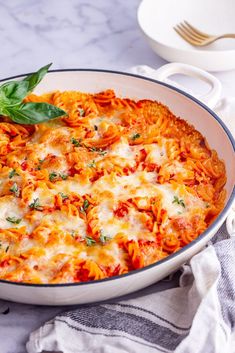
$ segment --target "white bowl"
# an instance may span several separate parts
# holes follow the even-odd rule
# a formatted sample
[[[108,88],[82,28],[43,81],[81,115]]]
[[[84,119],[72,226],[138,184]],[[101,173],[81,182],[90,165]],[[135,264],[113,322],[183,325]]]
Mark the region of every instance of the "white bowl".
[[[227,192],[226,205],[220,214],[207,230],[195,240],[177,252],[158,262],[137,270],[121,275],[101,280],[86,282],[66,284],[27,284],[0,280],[0,297],[7,300],[11,300],[30,304],[53,305],[61,305],[78,304],[101,301],[130,293],[145,287],[158,281],[177,269],[205,246],[222,224],[230,211],[235,195],[235,160],[234,156],[235,144],[231,134],[219,118],[205,105],[186,93],[165,83],[134,75],[124,73],[99,70],[90,70],[60,70],[49,73],[38,86],[34,93],[41,93],[53,90],[79,90],[87,92],[97,92],[110,88],[114,89],[117,95],[138,99],[148,99],[157,100],[168,106],[176,116],[181,116],[195,126],[207,139],[210,146],[218,151],[219,157],[224,160],[227,172],[227,179],[226,188]],[[212,93],[217,95],[217,89],[215,84]]]
[[[173,27],[181,21],[186,20],[202,31],[211,34],[235,33],[235,23],[234,19],[235,11],[235,0],[143,0],[140,5],[138,11],[138,23],[151,47],[156,53],[168,61],[172,61],[181,62],[193,65],[209,71],[222,71],[235,69],[235,39],[223,39],[205,47],[194,47],[185,41],[174,31]]]

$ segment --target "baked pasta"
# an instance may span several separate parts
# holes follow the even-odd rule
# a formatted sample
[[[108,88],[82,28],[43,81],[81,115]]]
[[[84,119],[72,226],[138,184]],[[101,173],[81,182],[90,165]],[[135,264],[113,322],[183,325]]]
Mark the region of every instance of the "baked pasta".
[[[61,108],[67,113],[65,117],[37,125],[21,125],[13,123],[6,117],[0,118],[0,278],[9,281],[33,283],[64,283],[90,281],[123,274],[156,262],[177,251],[197,238],[210,224],[223,208],[225,197],[224,185],[226,180],[224,163],[218,158],[216,151],[210,149],[204,137],[185,121],[173,115],[166,106],[154,101],[146,100],[119,99],[111,89],[95,94],[70,91],[49,93],[39,96],[31,93],[24,102],[47,102]]]

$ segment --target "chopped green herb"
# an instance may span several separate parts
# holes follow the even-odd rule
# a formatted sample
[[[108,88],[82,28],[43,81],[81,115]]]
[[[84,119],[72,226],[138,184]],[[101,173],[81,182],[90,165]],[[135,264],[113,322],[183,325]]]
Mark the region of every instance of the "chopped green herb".
[[[68,175],[61,173],[60,172],[60,176],[62,180],[66,180],[68,177]]]
[[[21,218],[11,217],[7,217],[6,219],[7,221],[12,223],[15,224],[19,224],[20,223],[22,219]]]
[[[91,168],[95,168],[96,164],[95,165],[95,160],[92,161],[92,162],[87,165],[87,166]]]
[[[94,125],[94,130],[97,131],[98,130],[98,126],[96,125]]]
[[[46,160],[44,159],[39,159],[39,163],[37,167],[36,168],[37,170],[41,170],[41,164]]]
[[[87,246],[91,246],[97,243],[96,242],[92,237],[86,236],[88,237],[85,237],[86,242]]]
[[[61,194],[62,199],[68,199],[68,196],[62,192],[59,192],[60,196]]]
[[[14,177],[15,176],[19,176],[19,175],[14,168],[9,174],[9,177],[10,179]]]
[[[72,144],[76,147],[81,147],[81,141],[83,140],[80,139],[78,140],[73,137],[72,137],[70,141],[71,141]]]
[[[49,179],[51,182],[55,180],[57,178],[58,174],[55,172],[53,172],[49,174]]]
[[[86,198],[83,203],[83,205],[84,206],[80,207],[80,211],[84,214],[86,213],[86,211],[88,208],[90,204],[88,200]]]
[[[99,152],[99,155],[101,155],[103,156],[107,154],[107,151],[99,150],[98,154]]]
[[[5,250],[6,254],[8,251],[10,246],[8,245]]]
[[[108,236],[104,235],[103,231],[101,229],[100,234],[100,238],[99,238],[101,243],[103,244],[110,240],[111,238]]]
[[[141,137],[142,136],[138,133],[134,133],[136,134],[133,134],[131,138],[133,141]]]
[[[73,230],[70,234],[74,239],[75,236],[75,231]]]
[[[108,151],[103,151],[101,148],[97,149],[96,147],[93,147],[89,148],[89,151],[94,152],[98,152],[98,154],[103,156],[108,153],[106,152]]]
[[[19,197],[20,192],[17,184],[15,182],[10,189],[11,192],[14,193],[15,196],[18,197]]]
[[[83,209],[86,211],[90,204],[88,200],[86,199],[85,198],[83,205]]]
[[[43,210],[43,206],[40,205],[40,203],[39,198],[37,198],[28,206],[32,209],[36,209],[35,210],[41,211]]]
[[[180,199],[176,196],[174,196],[174,201],[173,199],[172,203],[176,203],[180,205],[185,208],[186,207],[184,202],[183,199]]]
[[[85,113],[84,109],[80,108],[78,108],[79,113],[81,117],[83,117]]]
[[[89,147],[89,151],[93,152],[97,152],[99,150],[95,147],[91,147],[90,149]]]
[[[208,208],[210,207],[210,204],[208,203],[206,203],[205,207]]]

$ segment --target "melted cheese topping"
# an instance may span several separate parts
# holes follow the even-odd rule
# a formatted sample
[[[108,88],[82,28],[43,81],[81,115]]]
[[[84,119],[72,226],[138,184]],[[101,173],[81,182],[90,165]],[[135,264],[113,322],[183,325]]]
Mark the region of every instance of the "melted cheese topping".
[[[223,205],[225,174],[224,166],[214,151],[209,150],[202,136],[185,122],[173,116],[167,108],[156,102],[144,101],[137,102],[116,98],[112,90],[94,96],[78,92],[53,93],[41,97],[41,101],[48,101],[65,109],[68,113],[67,117],[33,127],[24,127],[8,122],[0,122],[0,277],[7,280],[37,283],[56,283],[84,281],[118,275],[153,263],[179,249],[201,234],[219,212]],[[26,101],[33,101],[36,96],[29,96]]]
[[[24,210],[21,208],[19,206],[18,200],[13,197],[6,197],[8,196],[0,198],[0,228],[3,229],[11,228],[12,224],[8,221],[7,222],[7,217],[12,217],[16,216],[18,218],[22,218],[24,214]]]
[[[149,162],[154,163],[158,165],[162,165],[163,162],[167,161],[167,154],[165,146],[160,147],[159,145],[155,144],[148,144],[150,145],[146,145],[145,149],[147,153],[148,154],[147,159]]]

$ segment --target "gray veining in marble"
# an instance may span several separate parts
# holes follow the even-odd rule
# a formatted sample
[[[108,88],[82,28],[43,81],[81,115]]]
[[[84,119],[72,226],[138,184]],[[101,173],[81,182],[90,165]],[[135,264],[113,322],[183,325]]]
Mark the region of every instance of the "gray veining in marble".
[[[53,68],[97,68],[125,70],[134,65],[145,64],[157,68],[166,62],[152,52],[138,27],[136,16],[136,11],[140,0],[0,0],[0,79],[19,74],[31,72],[48,63],[53,61]],[[6,315],[0,314],[0,353],[26,353],[25,346],[29,333],[37,328],[44,322],[65,308],[37,307],[4,302],[0,300],[0,312],[2,312],[9,306],[11,311]],[[223,86],[223,95],[235,95],[235,72],[228,72],[215,75],[221,80]],[[194,87],[200,91],[200,85],[190,80],[182,81]]]
[[[2,49],[0,55],[1,66],[0,77],[18,74],[27,71],[33,71],[39,66],[52,61],[55,68],[64,68],[85,67],[117,69],[121,70],[133,65],[150,61],[154,62],[155,56],[143,39],[136,22],[136,10],[139,0],[133,0],[126,1],[120,0],[68,0],[30,0],[11,0],[0,2],[1,25],[0,23]],[[160,58],[159,63],[165,63]]]

